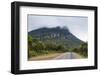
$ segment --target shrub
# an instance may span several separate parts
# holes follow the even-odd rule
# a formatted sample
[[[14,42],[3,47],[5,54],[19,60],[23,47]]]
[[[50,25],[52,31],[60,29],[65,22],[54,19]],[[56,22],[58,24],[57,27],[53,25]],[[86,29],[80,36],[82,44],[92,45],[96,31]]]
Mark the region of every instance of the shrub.
[[[86,43],[82,43],[79,48],[74,48],[73,51],[74,52],[78,53],[85,57],[89,56],[88,55],[88,46],[87,48],[88,44]]]

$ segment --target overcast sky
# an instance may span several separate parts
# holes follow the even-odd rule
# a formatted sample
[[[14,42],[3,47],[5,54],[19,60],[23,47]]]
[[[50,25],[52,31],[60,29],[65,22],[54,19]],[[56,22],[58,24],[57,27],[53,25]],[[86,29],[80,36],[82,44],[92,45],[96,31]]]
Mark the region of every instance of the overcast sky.
[[[63,27],[65,26],[69,28],[70,32],[76,36],[78,38],[84,41],[88,41],[87,37],[88,39],[88,17],[74,16],[50,16],[36,15],[28,15],[28,32],[42,27],[49,27],[50,28],[58,26]]]

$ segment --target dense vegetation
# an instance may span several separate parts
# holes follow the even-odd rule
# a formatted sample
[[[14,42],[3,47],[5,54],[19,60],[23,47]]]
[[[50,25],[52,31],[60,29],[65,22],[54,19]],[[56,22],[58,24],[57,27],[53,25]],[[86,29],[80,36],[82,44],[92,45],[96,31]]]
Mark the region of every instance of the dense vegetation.
[[[85,44],[85,42],[81,44],[79,48],[75,48],[71,51],[78,53],[82,56],[84,57],[88,57],[88,46],[87,41]]]
[[[40,39],[33,38],[33,37],[29,35],[28,38],[28,44],[29,56],[28,54],[29,58],[35,56],[47,54],[51,53],[60,52],[58,53],[63,52],[67,51],[66,52],[68,51],[63,45],[57,44],[52,43],[54,42],[44,43],[45,42],[38,40]]]

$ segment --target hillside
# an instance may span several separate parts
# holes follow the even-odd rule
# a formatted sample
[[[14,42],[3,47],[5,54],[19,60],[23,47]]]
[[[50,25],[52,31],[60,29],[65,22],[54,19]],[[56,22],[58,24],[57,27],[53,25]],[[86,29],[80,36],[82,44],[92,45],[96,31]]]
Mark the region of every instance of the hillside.
[[[37,39],[45,43],[46,44],[50,43],[51,44],[62,45],[68,49],[77,47],[84,41],[82,41],[75,36],[70,32],[68,28],[62,28],[58,26],[59,27],[49,28],[45,27],[30,31],[29,33],[28,31],[28,35],[32,36],[32,37]]]

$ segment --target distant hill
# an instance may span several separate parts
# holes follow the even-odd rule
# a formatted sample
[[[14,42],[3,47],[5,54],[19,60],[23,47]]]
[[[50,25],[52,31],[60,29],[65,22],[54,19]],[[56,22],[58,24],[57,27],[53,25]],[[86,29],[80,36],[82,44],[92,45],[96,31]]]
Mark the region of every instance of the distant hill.
[[[59,44],[63,45],[68,48],[78,47],[83,41],[82,41],[75,36],[70,32],[68,28],[62,28],[58,26],[59,27],[49,28],[45,27],[30,31],[29,33],[28,31],[28,35],[32,35],[31,36],[36,38],[42,41],[46,44],[47,43],[53,43],[57,45]]]

